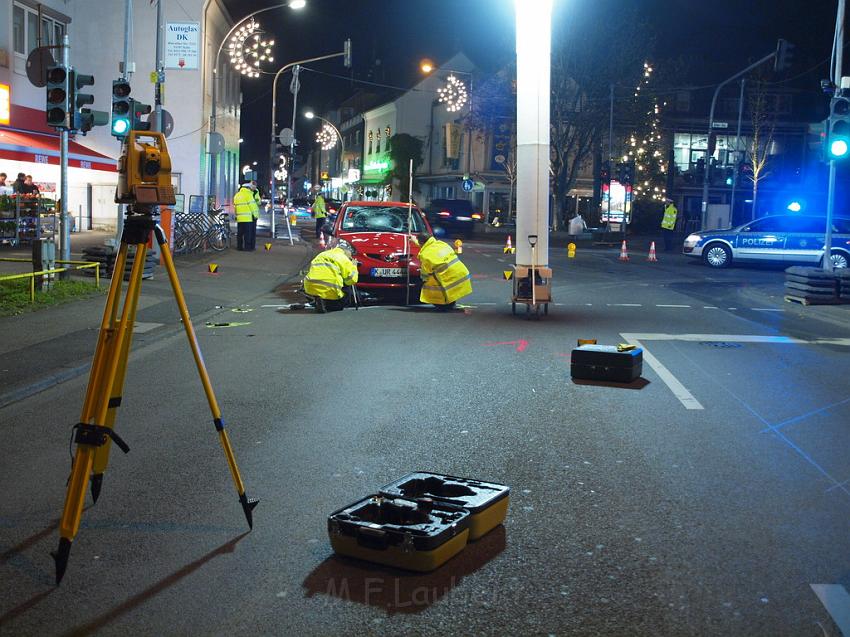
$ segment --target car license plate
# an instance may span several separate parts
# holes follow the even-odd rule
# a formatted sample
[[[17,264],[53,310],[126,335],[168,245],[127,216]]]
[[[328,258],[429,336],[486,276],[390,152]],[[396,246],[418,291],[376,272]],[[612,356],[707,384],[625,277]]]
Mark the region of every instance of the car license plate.
[[[470,221],[472,220],[471,217],[465,216],[458,216],[455,218],[459,221]]]
[[[371,276],[376,277],[400,277],[404,276],[404,269],[400,268],[371,268]]]

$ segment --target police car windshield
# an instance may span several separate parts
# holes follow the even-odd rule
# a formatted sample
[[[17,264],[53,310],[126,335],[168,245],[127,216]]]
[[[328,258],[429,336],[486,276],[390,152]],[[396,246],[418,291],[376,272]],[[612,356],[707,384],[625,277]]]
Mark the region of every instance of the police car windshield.
[[[408,228],[408,206],[348,206],[342,222],[342,230],[349,231],[395,232],[399,233],[410,232],[417,234],[428,232],[417,208],[414,207],[410,213],[410,219],[412,228]]]

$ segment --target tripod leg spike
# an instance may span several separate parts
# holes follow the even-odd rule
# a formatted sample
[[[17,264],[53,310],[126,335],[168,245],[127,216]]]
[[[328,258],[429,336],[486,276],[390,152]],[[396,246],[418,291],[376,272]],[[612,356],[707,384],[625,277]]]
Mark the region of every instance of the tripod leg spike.
[[[93,501],[96,503],[98,499],[101,492],[103,480],[103,474],[93,474],[91,477],[91,493]]]
[[[52,557],[54,558],[56,571],[56,585],[59,585],[66,571],[66,570],[71,548],[71,540],[64,538],[60,538],[59,546],[55,552],[51,552]]]
[[[250,529],[253,529],[253,510],[259,503],[259,499],[249,499],[246,493],[244,493],[240,496],[239,500],[242,505],[244,513]]]

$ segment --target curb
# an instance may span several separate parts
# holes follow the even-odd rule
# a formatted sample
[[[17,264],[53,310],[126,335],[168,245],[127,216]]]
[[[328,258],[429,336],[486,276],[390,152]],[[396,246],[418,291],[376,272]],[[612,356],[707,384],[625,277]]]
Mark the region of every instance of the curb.
[[[73,364],[63,371],[51,373],[38,380],[22,386],[10,392],[0,394],[0,410],[65,382],[72,380],[88,372],[91,365],[90,357]],[[166,339],[185,332],[181,323],[151,335],[150,340],[141,347],[131,349],[130,355],[138,354]],[[242,303],[250,303],[275,290],[280,286],[289,282],[300,275],[304,267],[313,257],[311,252],[301,261],[294,273],[276,282],[271,290],[252,297]],[[220,308],[214,308],[202,313],[191,317],[193,326],[197,327],[206,323],[206,319],[220,312]]]

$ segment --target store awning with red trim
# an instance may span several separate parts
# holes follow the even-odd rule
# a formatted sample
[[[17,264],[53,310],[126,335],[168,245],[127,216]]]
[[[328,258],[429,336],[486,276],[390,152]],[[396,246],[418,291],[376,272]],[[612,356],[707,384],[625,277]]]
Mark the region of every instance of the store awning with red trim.
[[[56,165],[60,164],[59,139],[58,135],[30,132],[0,128],[0,159],[4,159]],[[76,142],[68,140],[68,163],[70,167],[113,172],[117,171],[116,160],[88,148]]]

